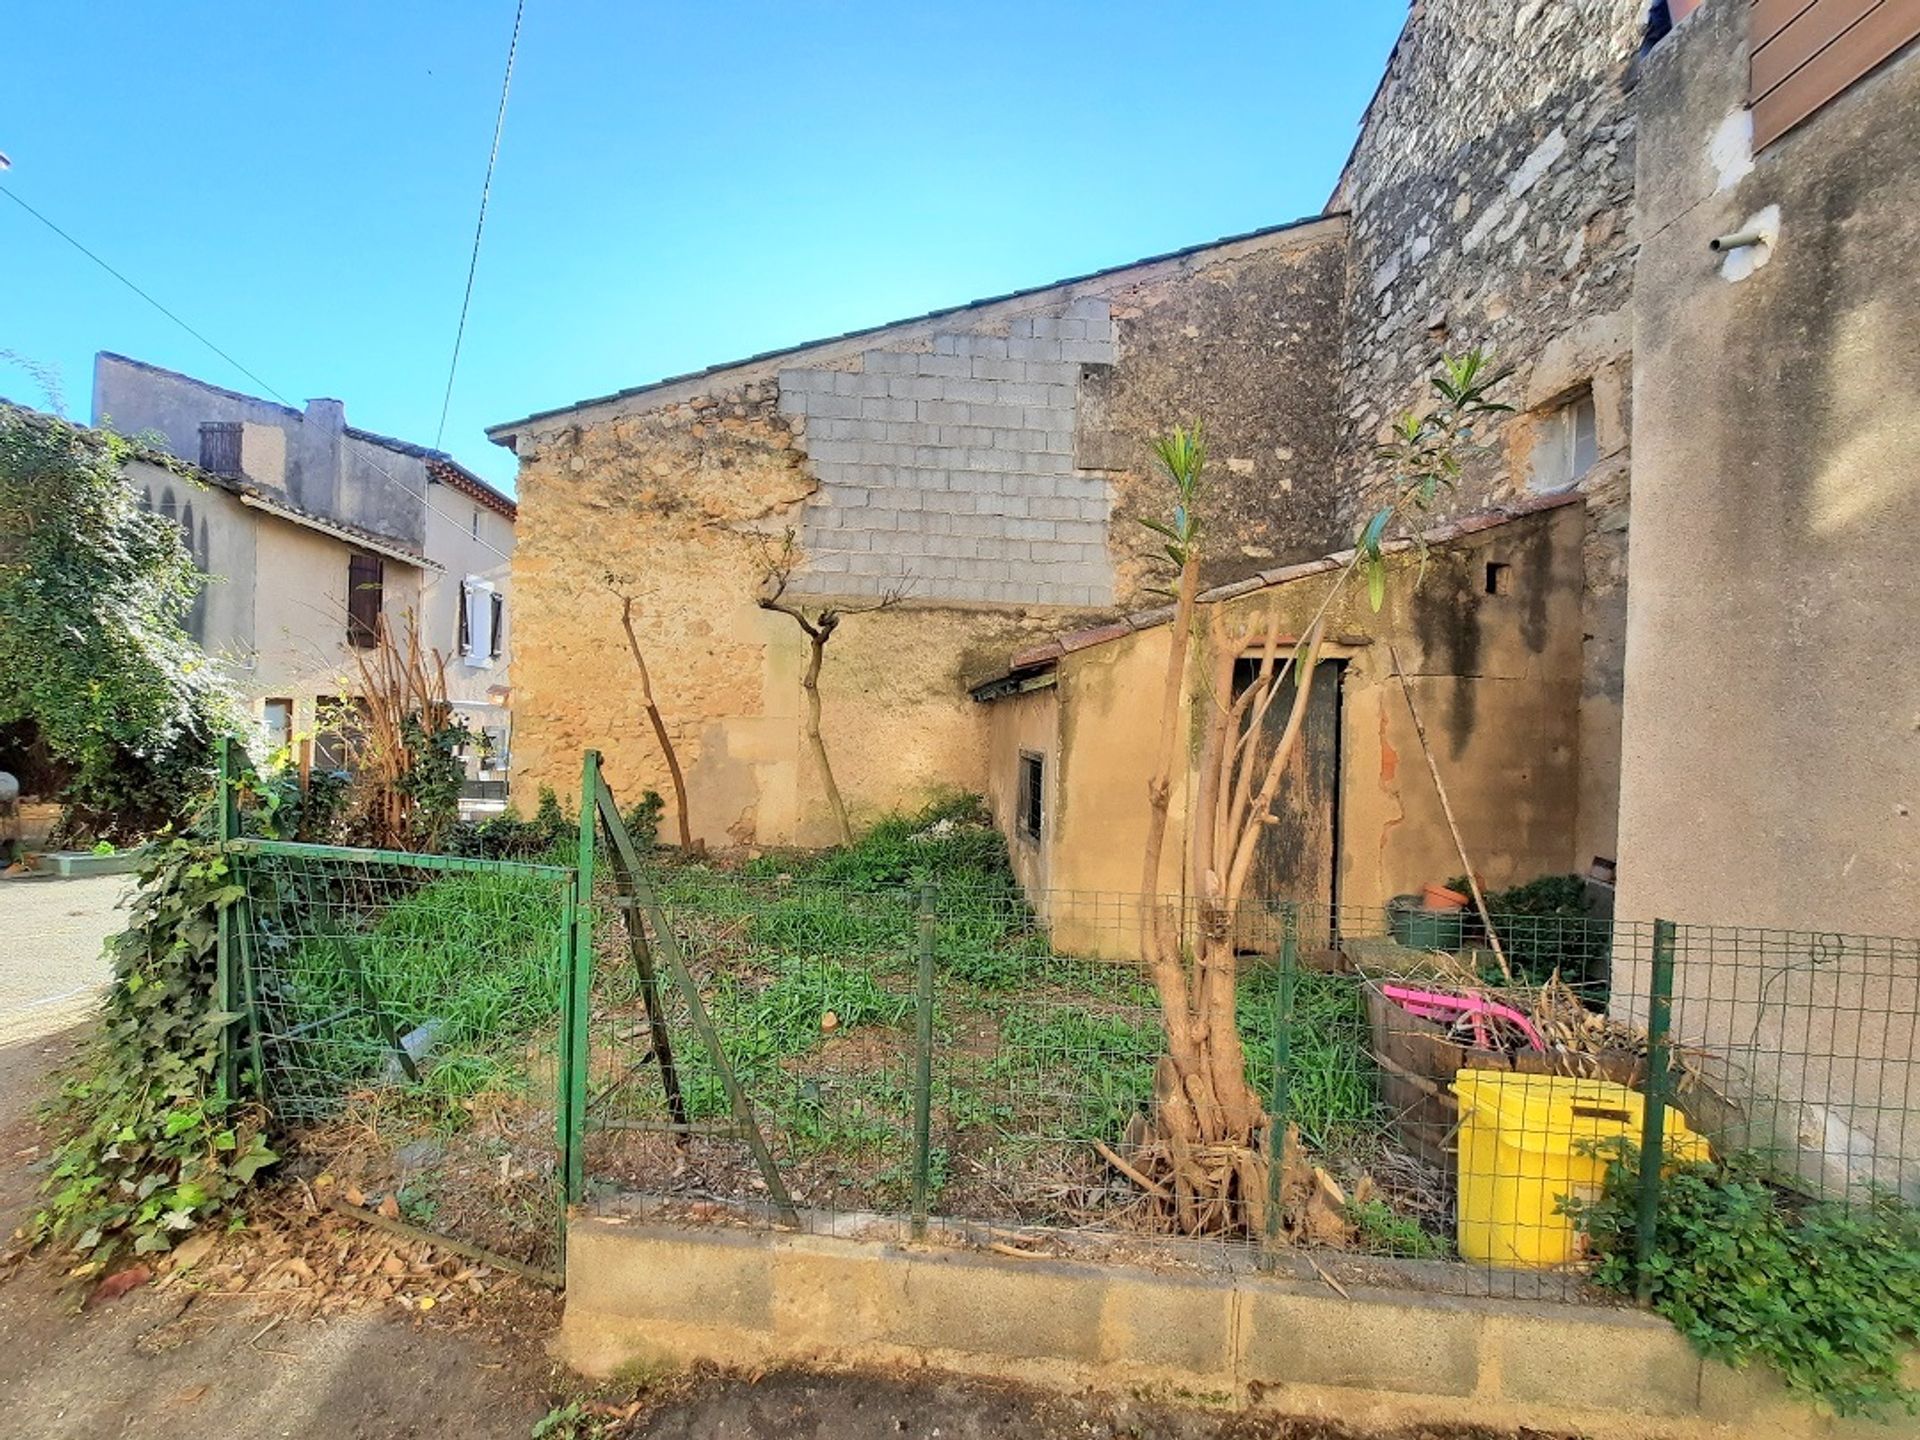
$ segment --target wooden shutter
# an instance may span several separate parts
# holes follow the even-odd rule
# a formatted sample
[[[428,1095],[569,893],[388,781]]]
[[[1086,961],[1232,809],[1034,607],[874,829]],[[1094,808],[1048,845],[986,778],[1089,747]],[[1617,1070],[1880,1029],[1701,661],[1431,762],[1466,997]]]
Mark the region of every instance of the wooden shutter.
[[[1920,0],[1753,0],[1750,17],[1751,91],[1755,150],[1771,143],[1816,112],[1920,34]]]
[[[381,633],[383,588],[383,562],[378,556],[356,553],[349,557],[347,641],[357,648],[371,648],[377,644]]]
[[[463,583],[460,589],[457,606],[458,614],[455,654],[463,659],[467,656],[470,639],[470,595],[468,587]]]

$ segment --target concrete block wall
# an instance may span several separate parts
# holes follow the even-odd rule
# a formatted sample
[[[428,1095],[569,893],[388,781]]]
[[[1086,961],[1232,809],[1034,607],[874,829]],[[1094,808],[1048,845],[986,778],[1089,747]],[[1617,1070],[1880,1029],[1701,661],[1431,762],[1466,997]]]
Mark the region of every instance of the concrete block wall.
[[[1113,602],[1114,575],[1106,541],[1111,504],[1105,476],[1077,471],[1074,444],[1082,365],[1112,365],[1116,358],[1113,316],[1104,298],[1082,298],[1045,312],[1018,317],[988,332],[937,332],[918,349],[866,349],[852,368],[791,368],[779,373],[780,410],[805,436],[805,450],[821,488],[806,512],[802,538],[810,563],[800,583],[813,592],[873,597],[901,587],[918,600],[1096,606]]]
[[[558,1350],[573,1368],[604,1377],[630,1362],[748,1366],[811,1364],[921,1365],[1073,1389],[1094,1386],[1337,1419],[1358,1428],[1426,1423],[1579,1434],[1593,1440],[1833,1440],[1862,1433],[1900,1440],[1920,1436],[1920,1423],[1834,1422],[1790,1395],[1771,1374],[1706,1362],[1670,1324],[1641,1312],[1610,1307],[1358,1288],[1338,1295],[1317,1279],[1002,1256],[838,1237],[688,1228],[601,1219],[576,1221],[569,1230],[566,1307]]]

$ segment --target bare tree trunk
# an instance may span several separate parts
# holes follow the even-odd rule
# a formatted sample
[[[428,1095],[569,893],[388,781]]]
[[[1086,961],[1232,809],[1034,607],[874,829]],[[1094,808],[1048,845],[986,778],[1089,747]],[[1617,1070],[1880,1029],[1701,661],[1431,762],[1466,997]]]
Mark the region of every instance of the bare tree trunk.
[[[667,765],[675,801],[679,843],[684,852],[693,853],[694,845],[690,829],[688,800],[683,772],[652,690],[649,671],[632,622],[632,598],[622,597],[622,624],[639,673],[643,705]]]
[[[808,631],[809,645],[809,660],[801,682],[806,705],[804,732],[812,754],[818,766],[840,844],[851,847],[853,838],[845,802],[834,775],[822,732],[822,708],[819,690],[819,679],[823,665],[826,642],[832,632],[810,627]]]

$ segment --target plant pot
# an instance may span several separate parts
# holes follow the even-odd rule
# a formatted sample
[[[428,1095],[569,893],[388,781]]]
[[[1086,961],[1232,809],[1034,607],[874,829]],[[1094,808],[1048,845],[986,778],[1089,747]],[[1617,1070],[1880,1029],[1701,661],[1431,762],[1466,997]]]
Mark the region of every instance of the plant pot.
[[[1470,897],[1462,894],[1446,886],[1437,884],[1429,884],[1424,887],[1422,898],[1427,909],[1435,911],[1462,910],[1469,902]]]
[[[1387,906],[1390,933],[1397,944],[1410,949],[1456,951],[1462,948],[1465,916],[1459,907],[1433,909],[1423,903],[1424,897],[1409,894],[1394,897]]]

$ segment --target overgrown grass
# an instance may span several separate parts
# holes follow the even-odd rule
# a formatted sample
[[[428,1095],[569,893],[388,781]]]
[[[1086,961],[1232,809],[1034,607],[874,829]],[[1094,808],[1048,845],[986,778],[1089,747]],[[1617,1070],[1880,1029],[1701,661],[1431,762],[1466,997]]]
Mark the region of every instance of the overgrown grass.
[[[297,1038],[276,1050],[277,1085],[334,1096],[355,1085],[405,1072],[378,1019],[383,1015],[398,1038],[423,1030],[414,1060],[425,1092],[450,1100],[524,1082],[528,1066],[523,1047],[537,1034],[551,1031],[558,1017],[564,970],[560,889],[554,882],[515,873],[459,872],[429,882],[362,916],[339,904],[272,969],[276,1002],[268,1007]]]

